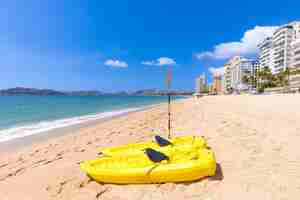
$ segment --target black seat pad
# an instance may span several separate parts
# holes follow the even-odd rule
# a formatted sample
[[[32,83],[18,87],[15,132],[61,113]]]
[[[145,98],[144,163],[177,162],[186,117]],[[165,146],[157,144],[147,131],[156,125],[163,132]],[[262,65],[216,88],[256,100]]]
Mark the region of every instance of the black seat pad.
[[[157,144],[161,147],[168,146],[168,145],[172,145],[172,143],[168,140],[158,135],[155,135],[155,140]]]
[[[145,151],[145,153],[152,162],[160,162],[164,160],[168,160],[169,162],[169,157],[161,152],[155,150],[151,148],[146,148]]]

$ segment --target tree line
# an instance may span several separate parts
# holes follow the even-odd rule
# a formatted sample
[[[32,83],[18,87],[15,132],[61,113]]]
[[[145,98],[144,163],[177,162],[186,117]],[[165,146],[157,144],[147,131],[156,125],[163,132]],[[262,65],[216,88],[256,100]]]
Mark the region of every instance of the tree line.
[[[272,74],[271,69],[268,67],[263,67],[255,72],[255,74],[247,75],[246,75],[242,77],[242,81],[243,83],[248,85],[252,88],[257,88],[258,92],[263,92],[265,88],[282,87],[288,86],[289,84],[289,79],[291,75],[293,75],[300,74],[300,69],[293,69],[287,68],[283,70],[276,74]]]

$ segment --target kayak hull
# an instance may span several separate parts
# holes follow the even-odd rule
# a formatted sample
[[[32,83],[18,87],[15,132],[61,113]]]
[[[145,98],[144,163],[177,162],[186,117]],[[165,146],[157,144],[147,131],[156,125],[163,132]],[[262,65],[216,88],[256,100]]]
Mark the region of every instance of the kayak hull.
[[[183,182],[199,180],[204,177],[215,175],[216,167],[216,163],[214,153],[208,149],[196,149],[193,151],[179,151],[175,153],[174,152],[168,155],[170,157],[170,161],[163,161],[159,163],[154,163],[148,159],[148,158],[145,154],[135,155],[124,157],[120,156],[112,157],[102,157],[95,160],[87,161],[80,164],[81,170],[88,174],[88,176],[97,181],[103,183],[126,184],[164,183],[169,182]]]

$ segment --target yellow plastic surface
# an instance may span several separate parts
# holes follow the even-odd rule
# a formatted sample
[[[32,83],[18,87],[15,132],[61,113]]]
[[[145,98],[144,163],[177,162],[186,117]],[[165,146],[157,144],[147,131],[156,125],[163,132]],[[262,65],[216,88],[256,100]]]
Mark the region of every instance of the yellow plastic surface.
[[[174,138],[170,140],[173,145],[169,145],[164,147],[161,147],[156,143],[152,141],[142,143],[138,143],[123,145],[120,146],[103,149],[99,149],[99,152],[102,152],[104,155],[109,156],[124,155],[122,156],[129,155],[143,154],[145,148],[152,148],[158,151],[165,153],[170,153],[179,149],[182,150],[190,151],[191,149],[198,148],[205,148],[207,145],[206,141],[203,137],[195,136],[182,136],[180,137],[174,137]]]
[[[194,151],[178,151],[168,154],[170,161],[163,161],[159,163],[155,163],[148,159],[148,158],[145,154],[141,154],[128,156],[121,156],[109,157],[105,156],[97,159],[96,160],[86,161],[80,164],[81,169],[88,174],[88,176],[97,181],[103,183],[128,184],[151,183],[178,182],[192,181],[197,180],[203,177],[215,175],[216,165],[214,154],[211,150],[204,148],[199,149],[194,149]]]

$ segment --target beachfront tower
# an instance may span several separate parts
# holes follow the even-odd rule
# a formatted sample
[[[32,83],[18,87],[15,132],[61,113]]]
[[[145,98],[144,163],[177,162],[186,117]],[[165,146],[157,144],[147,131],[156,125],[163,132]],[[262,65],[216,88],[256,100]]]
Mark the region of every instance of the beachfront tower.
[[[295,64],[295,54],[299,54],[296,49],[298,48],[297,41],[299,39],[300,31],[300,21],[295,21],[281,26],[275,30],[271,37],[269,37],[264,40],[258,45],[259,51],[259,58],[260,68],[266,67],[270,68],[273,74],[278,74],[278,73],[294,66]]]
[[[195,85],[196,85],[195,89],[195,93],[200,94],[205,92],[206,91],[207,83],[207,82],[205,74],[200,75],[197,79],[196,77]]]
[[[224,74],[225,81],[226,91],[230,92],[231,91],[239,91],[246,90],[249,88],[249,84],[244,82],[243,79],[244,76],[250,77],[253,73],[254,70],[257,70],[258,66],[256,61],[255,63],[255,60],[245,58],[241,56],[236,56],[232,58],[225,64],[225,76]]]
[[[213,82],[212,86],[213,88],[212,91],[213,89],[213,93],[219,94],[222,93],[222,74],[214,74],[213,78]]]
[[[258,46],[259,50],[258,58],[259,60],[260,68],[269,67],[273,66],[273,53],[272,42],[272,38],[270,37],[268,37],[262,41]]]

